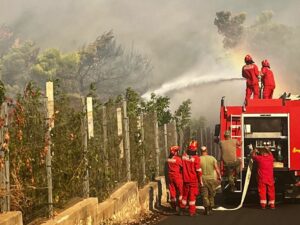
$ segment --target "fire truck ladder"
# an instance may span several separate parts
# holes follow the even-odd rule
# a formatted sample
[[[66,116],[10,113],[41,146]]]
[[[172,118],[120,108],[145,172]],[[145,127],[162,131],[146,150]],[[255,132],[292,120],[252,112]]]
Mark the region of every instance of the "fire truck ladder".
[[[241,115],[237,115],[231,114],[230,117],[230,130],[231,138],[234,139],[240,139],[241,137]],[[238,193],[242,192],[242,172],[240,169],[239,176],[236,180],[236,188],[234,192],[238,192]]]

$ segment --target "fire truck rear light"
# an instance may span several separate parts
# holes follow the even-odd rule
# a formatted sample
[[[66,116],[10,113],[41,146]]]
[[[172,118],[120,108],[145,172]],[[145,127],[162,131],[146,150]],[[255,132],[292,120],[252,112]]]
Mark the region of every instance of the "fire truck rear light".
[[[300,171],[295,171],[295,176],[300,176]]]

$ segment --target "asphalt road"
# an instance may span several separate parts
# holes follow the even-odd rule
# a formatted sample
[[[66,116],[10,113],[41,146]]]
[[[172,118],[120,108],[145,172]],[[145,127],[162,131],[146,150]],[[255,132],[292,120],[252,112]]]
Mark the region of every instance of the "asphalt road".
[[[268,209],[262,210],[258,204],[250,203],[246,204],[243,208],[235,211],[214,211],[211,215],[207,216],[203,215],[203,210],[198,210],[198,216],[194,217],[190,217],[187,215],[182,216],[174,215],[166,216],[162,216],[160,221],[155,224],[162,225],[188,225],[192,224],[195,225],[199,224],[203,225],[296,225],[300,224],[300,203],[299,201],[296,203],[278,203],[275,210]],[[234,206],[230,206],[226,206],[233,208]]]

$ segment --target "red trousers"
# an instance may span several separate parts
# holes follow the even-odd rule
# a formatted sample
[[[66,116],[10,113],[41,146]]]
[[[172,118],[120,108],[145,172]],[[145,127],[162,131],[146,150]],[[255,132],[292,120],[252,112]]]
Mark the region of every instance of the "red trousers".
[[[258,99],[259,97],[259,86],[257,85],[250,85],[252,86],[248,85],[250,86],[247,85],[246,90],[246,95],[245,100],[251,99],[250,98],[253,92],[253,99]]]
[[[274,88],[273,86],[264,86],[263,94],[263,98],[266,99],[272,99],[273,96]]]
[[[191,214],[195,214],[196,212],[196,198],[199,193],[198,184],[198,182],[185,182],[183,188],[183,195],[182,204],[182,208],[186,208],[185,207],[188,202],[189,206],[189,213]]]
[[[183,183],[182,178],[169,177],[169,187],[171,202],[171,206],[174,208],[176,208],[177,195],[178,193],[178,203],[180,207],[181,205],[183,194]]]
[[[263,207],[264,206],[267,204],[267,194],[268,196],[268,201],[269,205],[275,204],[275,188],[274,183],[272,184],[267,184],[262,182],[258,182],[258,190],[260,199],[260,203]]]

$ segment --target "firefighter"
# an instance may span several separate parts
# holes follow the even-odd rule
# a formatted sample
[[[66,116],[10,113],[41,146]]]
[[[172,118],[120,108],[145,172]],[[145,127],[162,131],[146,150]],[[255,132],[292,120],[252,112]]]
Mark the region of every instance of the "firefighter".
[[[219,168],[217,164],[217,160],[212,156],[208,155],[207,148],[206,146],[202,146],[201,149],[201,158],[200,156],[202,173],[203,184],[201,189],[203,201],[203,204],[205,209],[204,214],[209,215],[212,211],[213,206],[214,208],[214,199],[216,192],[216,188],[219,184],[221,180],[221,176]],[[216,178],[215,173],[216,171],[217,176],[217,180]]]
[[[171,146],[170,149],[170,154],[168,159],[167,160],[168,169],[169,187],[171,202],[171,207],[176,210],[177,195],[178,193],[178,203],[179,207],[181,205],[183,190],[182,168],[182,161],[180,157],[178,156],[179,146]]]
[[[269,200],[268,204],[271,209],[275,209],[275,188],[274,184],[273,165],[274,158],[268,146],[264,145],[266,146],[258,151],[257,149],[252,150],[251,155],[253,159],[257,164],[257,173],[258,185],[258,189],[260,200],[260,204],[262,209],[265,209],[267,204],[267,196],[265,195],[268,195],[268,200]],[[256,154],[259,153],[261,154]]]
[[[246,55],[244,60],[246,64],[246,65],[243,66],[242,71],[242,77],[246,78],[247,81],[246,86],[246,90],[245,103],[247,103],[247,100],[250,99],[250,98],[253,93],[253,98],[256,99],[260,98],[259,97],[259,86],[258,79],[259,73],[258,68],[254,62],[251,56],[249,55],[250,54]]]
[[[236,154],[237,148],[239,148],[241,144],[237,139],[231,139],[231,135],[230,130],[226,130],[224,134],[225,140],[220,141],[220,147],[222,155],[222,161],[224,162],[224,166],[231,192],[235,190],[235,181],[234,173],[237,177],[238,176],[241,168],[241,159],[237,158]]]
[[[189,215],[191,216],[195,216],[196,214],[196,198],[199,193],[198,187],[198,183],[200,182],[200,186],[202,186],[202,171],[200,165],[200,159],[197,153],[198,146],[197,141],[191,141],[188,147],[188,150],[182,155],[183,171],[183,179],[184,185],[183,192],[183,196],[181,208],[184,209],[188,202],[189,208]]]
[[[264,86],[263,93],[263,98],[266,99],[272,99],[274,90],[275,88],[275,82],[273,73],[271,69],[270,68],[270,64],[267,59],[266,59],[262,61],[262,66],[261,70],[262,82]]]

